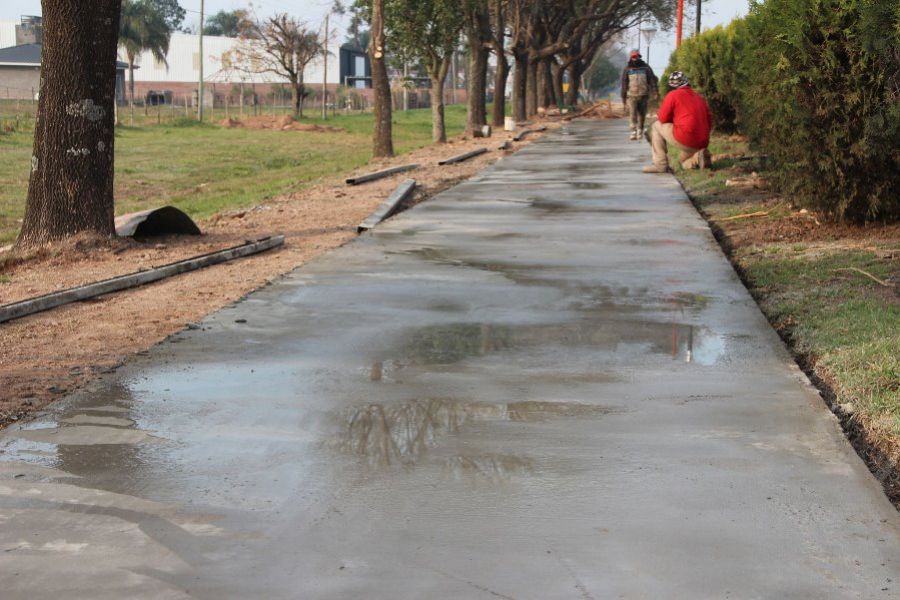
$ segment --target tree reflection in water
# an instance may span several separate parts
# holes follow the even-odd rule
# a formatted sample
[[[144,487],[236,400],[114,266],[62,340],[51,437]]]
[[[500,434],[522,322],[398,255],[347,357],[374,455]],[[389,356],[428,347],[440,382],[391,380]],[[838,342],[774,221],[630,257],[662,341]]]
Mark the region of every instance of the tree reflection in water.
[[[497,421],[531,422],[554,418],[603,415],[612,412],[609,407],[560,402],[520,402],[505,404],[482,403],[448,399],[431,399],[422,401],[415,400],[394,405],[370,404],[356,409],[348,415],[345,431],[340,435],[341,450],[359,457],[371,466],[411,466],[419,462],[430,449],[436,446],[441,436],[456,434],[465,426],[478,422]],[[487,455],[474,457],[453,457],[446,465],[453,471],[469,470],[485,473],[495,473],[499,471],[521,471],[530,467],[527,459],[498,455]]]

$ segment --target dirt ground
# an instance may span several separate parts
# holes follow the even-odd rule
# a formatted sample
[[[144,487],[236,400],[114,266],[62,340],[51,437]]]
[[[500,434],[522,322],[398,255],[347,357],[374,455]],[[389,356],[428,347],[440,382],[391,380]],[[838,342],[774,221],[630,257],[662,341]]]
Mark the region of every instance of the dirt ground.
[[[227,118],[218,123],[222,127],[231,129],[235,128],[279,130],[286,131],[323,132],[341,132],[345,130],[339,128],[298,122],[290,115],[283,115],[281,116],[262,116],[246,117],[242,119]]]
[[[140,288],[66,306],[0,325],[0,427],[18,420],[64,394],[83,386],[98,374],[111,371],[139,353],[319,255],[356,238],[356,226],[375,210],[404,178],[418,180],[417,203],[469,177],[509,153],[496,150],[508,135],[502,133],[487,140],[458,138],[441,147],[427,147],[392,159],[372,161],[363,172],[414,162],[423,165],[415,171],[352,188],[337,180],[324,181],[299,193],[279,197],[251,209],[225,212],[199,224],[205,235],[198,237],[174,237],[142,242],[128,239],[104,240],[81,238],[53,246],[26,257],[0,252],[0,305],[156,266],[242,243],[246,240],[282,233],[287,237],[284,248],[169,279]],[[461,164],[439,167],[438,160],[485,146],[492,151]],[[513,146],[516,150],[537,139],[536,134]],[[547,122],[550,129],[559,123]]]

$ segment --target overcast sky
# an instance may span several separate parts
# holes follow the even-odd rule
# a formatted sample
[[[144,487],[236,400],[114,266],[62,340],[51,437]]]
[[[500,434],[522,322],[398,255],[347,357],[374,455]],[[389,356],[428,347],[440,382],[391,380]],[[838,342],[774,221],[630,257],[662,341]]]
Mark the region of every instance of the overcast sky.
[[[261,15],[277,12],[287,12],[309,22],[311,25],[318,26],[323,20],[325,14],[332,4],[332,0],[253,0],[253,4]],[[704,2],[702,20],[704,27],[727,23],[735,17],[746,14],[748,7],[748,0],[711,0]],[[669,55],[674,47],[674,33],[658,32],[651,43],[650,64],[660,74],[668,61]],[[0,5],[0,19],[18,19],[20,15],[40,15],[40,0],[1,0]],[[206,0],[205,9],[209,15],[223,9],[227,10],[247,7],[247,0]],[[200,0],[181,0],[181,5],[188,11],[186,21],[187,25],[197,25]],[[685,7],[685,34],[693,32],[694,22],[694,7]],[[632,46],[637,42],[636,32],[630,36],[628,44]],[[642,43],[642,52],[646,54],[646,43]]]

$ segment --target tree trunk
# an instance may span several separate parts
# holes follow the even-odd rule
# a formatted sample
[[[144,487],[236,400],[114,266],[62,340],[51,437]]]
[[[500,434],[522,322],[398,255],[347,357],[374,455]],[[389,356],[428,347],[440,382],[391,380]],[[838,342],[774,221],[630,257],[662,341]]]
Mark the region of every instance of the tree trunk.
[[[561,65],[554,63],[553,65],[552,81],[552,85],[557,105],[567,104],[565,99],[566,97],[563,88],[565,73],[568,71]]]
[[[525,121],[527,118],[527,103],[528,61],[527,54],[523,53],[515,53],[513,100],[514,117],[516,121]]]
[[[370,39],[369,54],[372,66],[372,73],[374,92],[374,112],[375,122],[373,138],[373,153],[375,157],[390,157],[394,155],[392,135],[392,100],[384,47],[384,0],[372,0],[372,14],[370,28]]]
[[[443,76],[431,76],[432,83],[431,96],[432,108],[433,142],[437,144],[441,144],[446,142],[445,116],[444,91],[444,84],[446,77],[446,69],[442,69]],[[444,62],[449,65],[449,58]]]
[[[509,62],[503,54],[501,48],[501,53],[497,60],[497,66],[495,75],[494,96],[493,110],[492,111],[493,117],[492,122],[495,127],[501,127],[505,125],[506,109],[506,90],[510,67]]]
[[[538,91],[539,97],[539,107],[548,108],[557,105],[557,97],[553,88],[553,81],[552,68],[555,63],[551,58],[545,58],[540,61],[539,66],[539,87]]]
[[[528,118],[537,114],[538,100],[538,89],[539,83],[538,78],[539,68],[539,62],[529,58],[527,72],[526,99],[526,113]]]
[[[568,68],[569,78],[569,89],[566,98],[566,104],[573,107],[578,105],[581,79],[583,73],[582,62],[580,61],[576,61]]]
[[[293,116],[298,119],[301,115],[301,96],[302,92],[301,90],[302,84],[301,84],[295,80],[291,82],[291,99]]]
[[[117,51],[121,0],[96,0],[87,11],[82,0],[44,0],[42,64],[38,114],[35,129],[31,172],[24,221],[17,242],[18,247],[34,247],[83,232],[91,232],[104,236],[114,236],[114,112]]]
[[[469,71],[467,79],[468,97],[467,102],[468,106],[466,131],[467,135],[473,135],[475,131],[481,130],[487,123],[487,111],[486,104],[487,84],[488,52],[484,45],[484,41],[480,36],[469,34]]]

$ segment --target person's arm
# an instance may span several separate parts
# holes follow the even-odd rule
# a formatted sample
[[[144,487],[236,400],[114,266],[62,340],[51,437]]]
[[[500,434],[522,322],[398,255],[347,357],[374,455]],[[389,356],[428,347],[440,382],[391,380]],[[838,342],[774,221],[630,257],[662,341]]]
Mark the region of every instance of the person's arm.
[[[621,93],[623,105],[627,104],[626,103],[627,97],[628,79],[627,75],[628,71],[628,65],[623,69],[621,80]]]
[[[658,119],[660,123],[670,123],[673,119],[675,99],[676,95],[675,91],[671,91],[664,99],[658,113]]]

